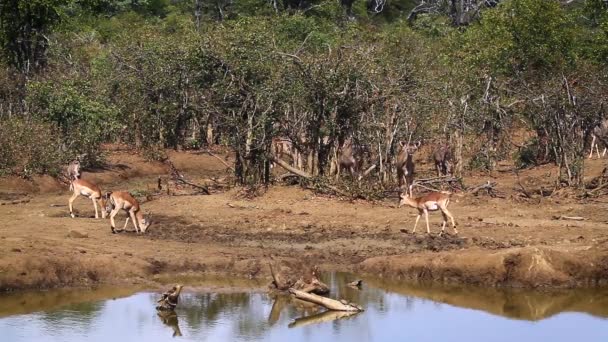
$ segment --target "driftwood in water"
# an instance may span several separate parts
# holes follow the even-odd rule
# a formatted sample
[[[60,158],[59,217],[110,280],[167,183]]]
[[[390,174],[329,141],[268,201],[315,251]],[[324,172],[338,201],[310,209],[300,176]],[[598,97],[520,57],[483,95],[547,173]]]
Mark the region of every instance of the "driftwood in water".
[[[320,313],[298,318],[288,324],[288,328],[300,327],[308,325],[321,323],[328,322],[345,318],[352,316],[357,314],[359,312],[353,311],[325,311]]]
[[[353,281],[347,284],[347,286],[359,289],[360,287],[361,289],[362,283],[363,281],[359,279],[354,281]]]
[[[298,299],[310,302],[324,307],[329,310],[338,311],[348,311],[357,312],[364,311],[362,307],[356,304],[348,302],[344,300],[340,301],[329,298],[316,295],[311,293],[307,293],[302,291],[291,288],[289,291],[292,294]]]
[[[317,278],[316,273],[316,268],[313,267],[309,274],[302,275],[303,271],[299,270],[288,269],[288,271],[282,270],[275,270],[271,262],[269,265],[273,281],[270,285],[275,289],[281,291],[287,291],[293,288],[307,293],[324,294],[329,293],[329,287]],[[293,274],[297,272],[299,276]]]
[[[183,286],[178,284],[171,289],[162,294],[161,298],[156,302],[160,304],[155,308],[161,311],[166,310],[170,310],[170,311],[174,310],[177,305],[179,300],[179,296],[183,287]]]

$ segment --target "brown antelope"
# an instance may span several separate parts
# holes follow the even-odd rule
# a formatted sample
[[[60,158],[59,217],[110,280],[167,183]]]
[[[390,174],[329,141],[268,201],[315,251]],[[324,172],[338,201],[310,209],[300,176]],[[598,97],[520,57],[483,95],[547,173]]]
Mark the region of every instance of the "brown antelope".
[[[451,166],[452,154],[450,148],[448,144],[443,144],[433,153],[433,157],[438,177],[445,176],[452,173]]]
[[[608,138],[608,119],[601,121],[598,125],[594,127],[591,134],[592,138],[590,154],[589,154],[588,158],[591,159],[593,155],[594,146],[595,147],[598,159],[600,156],[598,145],[596,142],[596,139],[604,144],[604,149],[601,157],[604,157],[607,151],[608,147],[606,144],[605,139]]]
[[[73,203],[75,199],[79,196],[83,196],[88,198],[92,200],[94,205],[95,213],[95,218],[99,218],[97,204],[99,201],[102,218],[106,218],[106,213],[104,210],[105,205],[105,201],[102,195],[100,188],[96,185],[83,179],[73,179],[70,184],[70,188],[73,192],[72,196],[69,200],[69,208],[71,217],[75,218],[73,211]]]
[[[67,170],[67,174],[70,181],[75,179],[79,179],[81,175],[80,170],[80,162],[77,158],[68,165]]]
[[[149,215],[144,215],[138,202],[132,195],[127,192],[118,191],[120,192],[114,192],[107,194],[108,198],[106,212],[110,212],[111,229],[112,233],[116,233],[114,218],[121,209],[127,211],[128,215],[124,225],[121,231],[125,230],[130,218],[137,233],[144,233],[151,224]]]
[[[292,143],[291,139],[282,137],[276,137],[272,139],[272,151],[274,155],[278,158],[279,158],[284,154],[291,154],[292,148]]]
[[[449,204],[451,193],[447,192],[432,192],[421,197],[415,198],[410,197],[406,191],[400,195],[400,200],[399,207],[406,205],[417,209],[418,213],[412,233],[415,233],[417,225],[422,214],[424,213],[426,222],[427,234],[430,234],[430,230],[428,216],[428,212],[440,210],[443,217],[442,229],[440,235],[444,233],[448,217],[450,219],[454,230],[454,234],[457,234],[456,225],[453,217],[447,208]]]
[[[400,150],[397,156],[396,163],[397,173],[399,185],[401,190],[405,182],[410,196],[412,196],[412,192],[414,177],[415,166],[413,160],[413,155],[420,146],[421,142],[419,141],[413,144],[406,143],[402,141],[399,142]]]
[[[340,149],[337,159],[336,172],[336,180],[338,180],[340,176],[341,170],[348,170],[354,180],[354,178],[358,168],[357,162],[354,156],[354,149],[352,139],[349,138],[345,141]]]

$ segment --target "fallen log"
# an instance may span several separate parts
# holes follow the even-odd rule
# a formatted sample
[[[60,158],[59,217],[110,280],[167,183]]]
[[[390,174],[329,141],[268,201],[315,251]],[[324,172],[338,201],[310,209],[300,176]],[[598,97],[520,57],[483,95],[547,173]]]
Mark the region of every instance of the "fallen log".
[[[474,187],[468,190],[468,192],[474,195],[477,195],[480,190],[487,190],[489,194],[492,191],[494,191],[494,186],[495,188],[496,184],[497,183],[488,181],[487,182],[480,185]]]
[[[377,166],[376,164],[375,164],[371,166],[361,174],[358,178],[359,182],[361,180],[372,172]]]
[[[234,172],[235,171],[234,167],[233,167],[230,165],[224,160],[218,156],[209,151],[205,151],[207,154],[217,159],[223,164],[230,170]]]
[[[346,318],[357,314],[359,312],[353,311],[325,311],[320,313],[298,318],[293,320],[292,322],[288,324],[289,328],[301,327],[309,325],[323,323]]]
[[[28,198],[26,199],[16,200],[5,202],[0,203],[0,205],[11,205],[20,204],[29,203],[30,201],[30,199]]]
[[[553,218],[556,220],[569,220],[580,221],[584,221],[585,219],[584,217],[576,216],[565,216],[561,215],[559,216],[554,216]]]
[[[358,305],[344,301],[340,301],[324,297],[294,289],[290,287],[289,292],[292,294],[298,299],[310,302],[324,307],[329,310],[338,311],[346,311],[357,312],[364,311],[362,307]]]
[[[302,178],[309,179],[313,178],[313,176],[304,171],[291,166],[286,162],[280,159],[273,156],[268,157],[272,163],[273,162],[282,167],[286,170]],[[342,191],[335,187],[330,185],[322,185],[325,187],[335,192],[336,194],[347,197],[348,195]]]
[[[185,179],[181,172],[178,170],[169,158],[168,157],[165,161],[165,162],[169,167],[171,171],[171,176],[174,181],[180,183],[188,185],[192,187],[200,190],[205,193],[205,194],[210,195],[210,193],[207,187],[205,186],[195,184]]]

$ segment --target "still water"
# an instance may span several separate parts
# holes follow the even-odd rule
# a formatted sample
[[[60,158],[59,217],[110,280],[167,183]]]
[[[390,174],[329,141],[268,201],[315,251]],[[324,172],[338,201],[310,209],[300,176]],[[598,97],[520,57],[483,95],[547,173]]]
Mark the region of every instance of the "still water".
[[[364,278],[364,285],[360,290],[346,286],[354,277],[347,274],[330,274],[323,278],[332,288],[331,296],[343,298],[364,305],[366,312],[353,315],[326,313],[303,302],[295,302],[287,297],[273,297],[263,292],[221,293],[183,293],[175,316],[158,317],[155,307],[157,293],[110,289],[16,294],[0,296],[0,342],[32,341],[192,341],[473,341],[608,341],[608,290],[541,292],[413,285]]]

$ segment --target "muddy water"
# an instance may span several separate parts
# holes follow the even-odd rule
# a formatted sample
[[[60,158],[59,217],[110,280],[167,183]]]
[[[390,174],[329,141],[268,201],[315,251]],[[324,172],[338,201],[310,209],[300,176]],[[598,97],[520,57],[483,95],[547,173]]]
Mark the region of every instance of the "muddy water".
[[[176,315],[158,316],[154,307],[158,293],[105,289],[90,291],[68,291],[6,295],[0,297],[0,341],[160,341],[171,340],[192,341],[321,341],[331,340],[350,341],[390,341],[395,340],[426,341],[569,341],[608,341],[608,290],[580,291],[539,292],[411,285],[364,278],[364,285],[360,291],[345,285],[354,278],[346,274],[331,274],[324,278],[332,286],[332,295],[362,304],[367,310],[359,314],[324,313],[315,307],[283,297],[274,297],[262,292],[195,292],[183,293]]]

